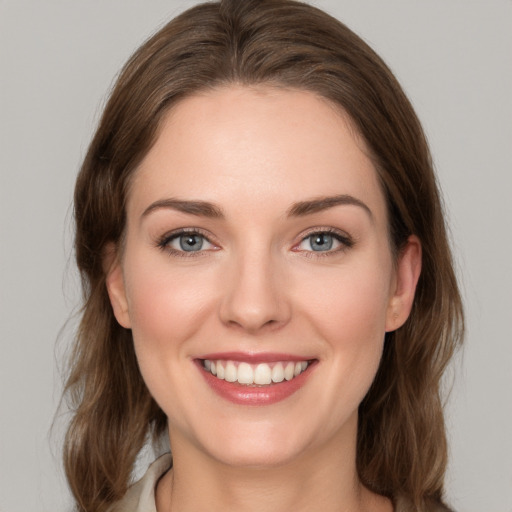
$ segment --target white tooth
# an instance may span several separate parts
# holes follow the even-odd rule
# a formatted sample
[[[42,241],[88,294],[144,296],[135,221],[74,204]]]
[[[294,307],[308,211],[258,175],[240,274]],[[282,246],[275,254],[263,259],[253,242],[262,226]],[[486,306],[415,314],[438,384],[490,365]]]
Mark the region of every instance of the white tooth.
[[[273,367],[272,372],[272,381],[276,383],[282,382],[284,379],[284,369],[282,363],[278,363]]]
[[[254,372],[250,364],[242,362],[238,366],[238,382],[241,384],[254,384]]]
[[[301,362],[301,371],[303,371],[307,368],[308,364],[306,361],[302,361],[304,362]]]
[[[290,381],[294,376],[295,364],[292,362],[288,362],[284,370],[284,378],[288,381]]]
[[[205,361],[204,359],[204,366],[207,371],[210,371],[211,369],[211,361],[206,359]]]
[[[294,376],[298,376],[301,372],[301,364],[302,363],[299,362],[295,363],[294,374]]]
[[[229,382],[235,382],[237,379],[237,369],[233,362],[229,361],[228,361],[226,365],[225,372],[225,380]]]
[[[217,361],[216,366],[217,373],[217,377],[220,379],[224,379],[225,377],[225,369],[220,361]]]
[[[271,370],[268,364],[262,363],[256,367],[254,374],[254,383],[258,385],[262,385],[269,384],[272,382]]]
[[[213,375],[216,375],[217,373],[216,367],[216,363],[213,361],[211,361],[211,368],[210,370]]]

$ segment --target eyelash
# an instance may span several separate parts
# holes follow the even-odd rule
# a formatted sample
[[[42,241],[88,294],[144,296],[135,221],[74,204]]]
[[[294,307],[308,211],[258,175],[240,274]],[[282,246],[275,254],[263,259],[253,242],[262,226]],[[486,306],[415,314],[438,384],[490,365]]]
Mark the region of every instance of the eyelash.
[[[319,228],[317,227],[310,230],[302,235],[301,239],[297,245],[296,243],[293,249],[296,252],[302,252],[305,257],[314,258],[322,258],[331,256],[342,253],[352,248],[355,244],[354,239],[346,233],[332,228]],[[312,251],[296,249],[296,248],[309,238],[317,235],[331,235],[336,241],[340,243],[340,247],[332,250],[320,251]]]
[[[344,252],[351,248],[355,245],[355,241],[347,234],[332,228],[314,228],[303,234],[299,242],[292,247],[293,252],[301,252],[304,256],[312,258],[321,258]],[[194,235],[202,237],[208,243],[216,247],[207,234],[198,228],[183,228],[166,234],[157,240],[156,245],[159,249],[173,256],[186,258],[203,256],[208,249],[201,249],[197,251],[191,251],[177,250],[170,247],[170,243],[175,240],[184,235]],[[309,238],[316,235],[329,235],[342,245],[334,250],[318,251],[312,251],[298,249],[299,246]]]
[[[158,248],[172,256],[187,258],[204,256],[205,250],[191,251],[185,251],[177,250],[171,247],[170,243],[175,240],[184,235],[194,235],[202,237],[207,242],[215,247],[217,246],[212,242],[207,234],[198,228],[184,228],[168,233],[167,233],[159,239],[156,244]]]

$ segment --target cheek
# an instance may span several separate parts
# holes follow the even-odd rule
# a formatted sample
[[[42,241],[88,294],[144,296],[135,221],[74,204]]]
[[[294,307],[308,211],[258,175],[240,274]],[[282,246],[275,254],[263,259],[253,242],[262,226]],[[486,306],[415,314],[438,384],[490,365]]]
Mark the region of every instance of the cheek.
[[[356,409],[366,394],[375,376],[381,359],[385,335],[386,315],[388,305],[390,276],[381,269],[369,272],[369,266],[359,269],[353,265],[350,272],[341,272],[324,280],[325,285],[315,301],[304,307],[304,316],[308,315],[309,323],[315,326],[321,339],[327,341],[325,357],[329,364],[330,371],[326,373],[324,383],[327,389],[337,390],[332,396],[325,395],[321,398],[333,411],[333,421],[342,422],[341,415]],[[333,403],[327,404],[330,399]]]
[[[325,317],[322,323],[325,327],[325,338],[329,340],[329,346],[332,353],[332,358],[340,373],[350,378],[363,379],[364,381],[373,380],[373,374],[376,370],[380,360],[385,334],[386,307],[385,296],[374,287],[365,287],[362,282],[358,282],[352,293],[333,298],[326,310]]]
[[[329,268],[325,275],[312,276],[311,280],[303,279],[300,294],[304,298],[302,308],[305,315],[311,315],[311,321],[320,328],[326,331],[327,338],[335,345],[347,343],[356,347],[373,341],[376,336],[379,340],[384,337],[386,316],[390,294],[391,270],[386,273],[386,266],[392,267],[383,261],[381,269],[378,263],[366,265],[364,261],[359,265],[352,265],[333,273]],[[315,287],[315,283],[321,283],[321,285]],[[317,293],[310,293],[316,289]]]
[[[153,368],[172,364],[176,355],[186,357],[184,341],[192,338],[201,327],[210,299],[212,287],[207,285],[207,277],[200,272],[173,270],[167,262],[158,260],[150,262],[145,260],[143,264],[137,264],[137,260],[125,262],[129,279],[126,284],[127,290],[128,306],[135,346],[141,369],[149,365]]]
[[[136,355],[142,376],[151,394],[165,413],[174,418],[175,423],[181,424],[187,416],[187,408],[182,398],[190,396],[190,379],[184,368],[189,368],[191,347],[190,340],[199,338],[199,332],[204,326],[210,310],[212,287],[210,278],[200,271],[180,270],[173,269],[164,258],[152,258],[145,255],[136,258],[132,253],[131,260],[125,260],[125,275],[129,276],[126,285],[129,312]]]

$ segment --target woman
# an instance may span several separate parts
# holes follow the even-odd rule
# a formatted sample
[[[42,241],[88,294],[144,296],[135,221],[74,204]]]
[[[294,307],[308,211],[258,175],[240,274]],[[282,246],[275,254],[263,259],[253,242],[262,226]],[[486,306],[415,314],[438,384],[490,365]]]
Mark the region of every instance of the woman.
[[[77,262],[83,278],[85,304],[66,390],[76,411],[66,436],[65,467],[79,510],[187,511],[192,510],[275,510],[428,511],[447,510],[442,498],[447,449],[439,390],[442,373],[463,334],[462,308],[451,260],[437,186],[422,128],[399,85],[381,59],[344,25],[311,6],[287,0],[236,1],[202,4],[181,14],[145,43],[126,64],[112,93],[77,180],[75,200]],[[140,482],[128,490],[136,457],[146,441],[168,435],[172,454],[159,459]]]

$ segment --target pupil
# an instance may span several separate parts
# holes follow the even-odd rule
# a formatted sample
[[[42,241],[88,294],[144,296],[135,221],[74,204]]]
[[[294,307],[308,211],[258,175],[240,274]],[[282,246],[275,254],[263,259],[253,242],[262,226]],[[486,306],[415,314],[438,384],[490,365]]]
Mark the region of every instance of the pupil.
[[[202,240],[200,236],[196,235],[184,235],[180,237],[180,245],[181,249],[188,252],[193,251],[197,251],[201,249],[202,245]]]
[[[320,251],[326,251],[331,249],[333,244],[333,236],[326,234],[315,234],[317,235],[312,235],[311,240],[311,246],[313,250]]]

